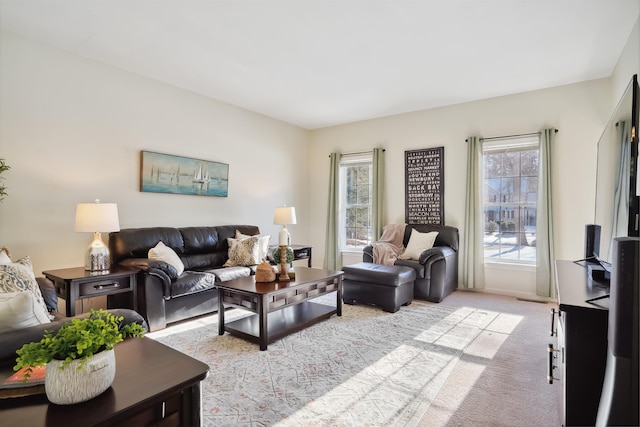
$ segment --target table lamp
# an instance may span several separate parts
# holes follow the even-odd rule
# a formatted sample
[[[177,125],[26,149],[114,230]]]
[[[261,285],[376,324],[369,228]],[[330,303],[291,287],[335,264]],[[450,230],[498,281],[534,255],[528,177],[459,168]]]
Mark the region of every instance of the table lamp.
[[[87,251],[85,259],[85,270],[90,271],[102,271],[109,270],[110,264],[110,259],[109,250],[102,240],[101,236],[101,232],[119,231],[120,228],[117,208],[117,204],[113,203],[100,203],[100,199],[96,199],[95,203],[77,203],[75,227],[75,232],[94,232],[94,239]]]
[[[279,234],[279,238],[278,240],[279,246],[290,246],[291,238],[286,226],[288,224],[296,224],[296,218],[295,207],[289,207],[285,206],[281,207],[275,208],[274,215],[274,224],[282,224],[283,227]]]

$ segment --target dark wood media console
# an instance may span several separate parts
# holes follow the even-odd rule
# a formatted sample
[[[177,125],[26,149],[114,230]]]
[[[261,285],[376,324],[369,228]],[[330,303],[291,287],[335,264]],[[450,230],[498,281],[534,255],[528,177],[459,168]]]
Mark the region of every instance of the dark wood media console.
[[[606,284],[592,280],[589,276],[587,267],[573,262],[556,260],[559,311],[552,310],[552,326],[551,335],[557,335],[557,346],[549,345],[550,368],[549,383],[559,382],[562,389],[563,400],[561,420],[564,426],[586,426],[595,424],[605,371],[607,351],[608,315],[609,299],[605,298],[589,303],[585,301],[609,294],[609,288]]]

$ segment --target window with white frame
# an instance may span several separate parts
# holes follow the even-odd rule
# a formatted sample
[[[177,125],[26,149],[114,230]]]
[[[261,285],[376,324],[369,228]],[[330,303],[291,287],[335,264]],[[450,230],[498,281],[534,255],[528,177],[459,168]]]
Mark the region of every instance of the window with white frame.
[[[340,246],[341,250],[356,250],[361,249],[370,244],[372,236],[371,230],[372,200],[372,153],[364,153],[360,154],[342,155],[340,165],[340,213],[339,226]]]
[[[521,137],[503,138],[483,141],[483,196],[484,228],[484,261],[490,261],[536,265],[536,228],[539,158],[539,135]]]

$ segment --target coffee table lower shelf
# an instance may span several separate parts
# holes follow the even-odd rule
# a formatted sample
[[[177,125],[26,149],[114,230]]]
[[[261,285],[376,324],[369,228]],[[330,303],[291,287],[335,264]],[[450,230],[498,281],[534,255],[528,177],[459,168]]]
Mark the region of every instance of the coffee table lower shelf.
[[[328,318],[337,313],[336,307],[306,301],[301,303],[268,313],[266,343],[268,344],[278,340],[290,334],[301,330],[305,328]],[[259,329],[259,314],[253,314],[246,317],[233,321],[224,324],[224,330],[235,336],[242,338],[257,344],[261,344]]]

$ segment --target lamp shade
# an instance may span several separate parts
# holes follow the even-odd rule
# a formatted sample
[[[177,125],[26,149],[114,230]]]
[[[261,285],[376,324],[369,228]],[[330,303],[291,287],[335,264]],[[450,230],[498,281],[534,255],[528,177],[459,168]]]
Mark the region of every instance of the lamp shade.
[[[286,207],[281,207],[275,208],[274,215],[274,224],[283,224],[281,225],[290,224],[296,224],[296,218],[295,207],[290,207],[284,206]]]
[[[108,232],[120,230],[117,204],[113,203],[100,203],[98,199],[95,203],[77,203],[75,227],[75,231],[80,232]]]

